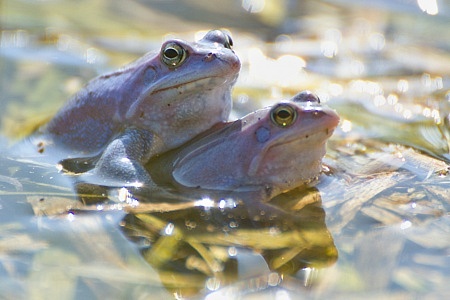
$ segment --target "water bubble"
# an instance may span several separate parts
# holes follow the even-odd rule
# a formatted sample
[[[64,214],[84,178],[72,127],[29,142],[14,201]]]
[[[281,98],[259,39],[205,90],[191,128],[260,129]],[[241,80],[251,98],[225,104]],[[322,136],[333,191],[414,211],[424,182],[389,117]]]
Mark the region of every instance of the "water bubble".
[[[187,229],[191,230],[196,228],[197,225],[195,221],[186,220],[185,223],[185,227],[186,225]]]
[[[365,70],[365,66],[364,63],[359,60],[352,60],[350,64],[350,68],[352,73],[357,76],[361,75],[363,74]]]
[[[235,257],[238,253],[237,248],[233,246],[232,246],[228,248],[228,255],[231,257]]]
[[[280,277],[278,273],[273,272],[268,275],[268,282],[267,282],[269,286],[276,286],[281,282]]]
[[[343,132],[347,133],[351,131],[352,129],[352,122],[348,120],[343,120],[341,123],[341,128]]]
[[[280,229],[277,227],[270,227],[269,229],[269,233],[272,235],[276,235],[280,234]]]
[[[422,114],[426,117],[431,117],[431,109],[429,107],[425,107],[422,112]]]
[[[101,58],[101,54],[98,49],[91,47],[86,50],[85,57],[86,61],[88,64],[92,64],[97,63],[99,58]]]
[[[412,110],[407,110],[409,109],[405,110],[404,110],[402,114],[403,118],[407,119],[411,119],[413,115],[411,111]]]
[[[412,223],[408,220],[406,220],[402,222],[400,226],[400,230],[401,228],[402,230],[410,228],[412,225]]]
[[[394,110],[399,113],[400,113],[402,112],[404,108],[403,104],[399,103],[398,102],[395,106],[394,104]]]
[[[429,87],[431,86],[431,75],[427,73],[424,73],[421,77],[421,81],[424,86],[428,88]]]
[[[219,205],[218,205],[220,209],[229,208],[235,208],[237,205],[235,200],[231,198],[225,198],[227,199],[222,199],[219,201]]]
[[[332,58],[338,54],[338,46],[335,42],[331,41],[323,41],[321,44],[321,52],[324,56],[328,58]]]
[[[433,84],[435,86],[433,86],[435,90],[438,90],[443,88],[443,81],[442,77],[439,77],[439,76],[434,79]]]
[[[409,84],[407,80],[401,79],[398,82],[397,86],[397,90],[401,93],[403,93],[407,92],[409,88]]]
[[[220,209],[224,209],[226,205],[226,201],[222,199],[222,200],[219,201],[219,207]]]
[[[233,221],[229,223],[229,227],[232,228],[237,228],[239,225],[237,222]]]
[[[375,106],[378,107],[385,105],[387,101],[386,102],[386,98],[382,95],[376,95],[373,100]]]
[[[242,6],[247,12],[254,13],[259,13],[263,11],[266,3],[265,4],[265,0],[242,0]]]
[[[69,212],[67,216],[67,218],[70,222],[74,221],[75,217],[75,214],[73,212]]]
[[[209,209],[214,206],[214,202],[211,198],[207,197],[202,197],[201,200],[199,200],[195,202],[195,206],[202,206],[206,209]],[[220,206],[220,203],[219,204]]]
[[[120,188],[118,192],[118,198],[120,202],[124,202],[128,199],[129,193],[128,189],[124,188]]]
[[[395,105],[398,101],[398,96],[394,94],[393,95],[392,93],[388,95],[386,99],[388,104],[391,105]]]
[[[249,101],[249,97],[248,94],[239,94],[237,98],[237,102],[241,104],[244,104],[248,102]]]
[[[206,282],[206,288],[211,291],[215,291],[215,290],[219,289],[221,284],[220,279],[213,277],[214,278],[209,278]]]
[[[163,232],[164,235],[169,236],[173,235],[175,227],[173,223],[168,223],[164,229]]]

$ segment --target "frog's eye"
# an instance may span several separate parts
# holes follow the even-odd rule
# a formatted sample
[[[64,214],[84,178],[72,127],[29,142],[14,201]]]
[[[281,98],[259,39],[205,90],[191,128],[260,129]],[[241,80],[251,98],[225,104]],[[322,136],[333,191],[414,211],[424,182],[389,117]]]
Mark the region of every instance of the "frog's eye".
[[[299,92],[299,93],[295,95],[292,99],[292,101],[302,103],[308,102],[320,104],[320,100],[319,97],[310,91],[306,90],[306,91]]]
[[[287,127],[293,124],[295,121],[297,117],[297,113],[295,109],[295,108],[288,104],[282,103],[276,106],[272,109],[270,113],[272,122],[276,125],[282,127]]]
[[[224,43],[224,47],[230,49],[232,49],[233,45],[233,41],[230,35],[229,35],[225,33],[226,38],[226,42]]]
[[[161,58],[164,64],[165,64],[169,67],[173,68],[174,67],[179,67],[184,61],[186,57],[186,52],[184,48],[177,43],[171,42],[173,43],[169,43],[164,46],[161,52]]]
[[[217,43],[222,46],[229,49],[232,49],[233,43],[233,41],[230,35],[225,32],[221,30],[210,30],[201,41],[204,41],[208,43]]]

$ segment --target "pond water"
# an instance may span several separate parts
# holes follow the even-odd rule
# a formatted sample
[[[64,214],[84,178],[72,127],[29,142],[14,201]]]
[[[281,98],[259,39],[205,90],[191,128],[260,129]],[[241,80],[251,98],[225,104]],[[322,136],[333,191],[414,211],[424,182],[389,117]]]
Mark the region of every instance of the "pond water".
[[[449,216],[450,198],[450,37],[447,33],[450,19],[450,4],[445,1],[428,0],[408,1],[312,1],[276,0],[164,1],[153,0],[113,1],[24,1],[2,0],[0,7],[0,299],[89,299],[93,298],[128,299],[234,299],[363,298],[409,299],[413,298],[442,299],[450,297],[450,220]],[[241,73],[233,93],[234,107],[231,118],[236,119],[251,111],[289,98],[301,90],[311,90],[341,115],[341,123],[330,141],[324,162],[327,169],[314,187],[292,191],[273,199],[261,209],[238,199],[215,194],[185,196],[190,199],[167,199],[158,195],[146,195],[147,203],[137,204],[126,189],[101,190],[111,199],[107,203],[97,194],[76,194],[70,179],[51,166],[13,158],[6,148],[49,119],[64,102],[91,78],[129,62],[150,50],[159,49],[162,41],[175,37],[193,41],[213,28],[225,28],[232,33],[235,50],[242,62]]]

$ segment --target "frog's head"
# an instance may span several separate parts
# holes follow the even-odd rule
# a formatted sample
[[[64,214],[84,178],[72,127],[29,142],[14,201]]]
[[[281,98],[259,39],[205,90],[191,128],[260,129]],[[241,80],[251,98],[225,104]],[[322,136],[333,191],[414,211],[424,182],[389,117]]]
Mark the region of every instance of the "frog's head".
[[[131,103],[126,112],[125,119],[137,126],[148,128],[157,132],[166,132],[167,136],[161,137],[170,144],[179,144],[185,141],[184,137],[189,138],[207,129],[217,122],[226,121],[230,112],[232,103],[230,93],[240,71],[240,61],[232,49],[232,41],[230,35],[218,30],[214,30],[207,33],[199,42],[191,43],[176,39],[166,41],[156,55],[140,59],[141,63],[136,62],[133,76],[137,76],[142,82],[137,89],[136,100]]]
[[[323,168],[321,162],[326,150],[326,142],[338,124],[340,118],[334,111],[321,105],[318,97],[308,92],[301,92],[288,101],[279,103],[269,108],[256,112],[249,121],[248,133],[253,135],[252,143],[255,150],[246,175],[257,183],[265,183],[269,186],[282,191],[294,188],[303,184],[318,176]]]

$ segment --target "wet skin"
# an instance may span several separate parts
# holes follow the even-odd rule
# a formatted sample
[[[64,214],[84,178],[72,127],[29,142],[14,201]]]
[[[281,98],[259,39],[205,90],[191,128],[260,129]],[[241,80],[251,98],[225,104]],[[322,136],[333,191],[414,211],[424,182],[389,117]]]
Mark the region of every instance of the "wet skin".
[[[215,127],[179,148],[166,154],[151,160],[147,166],[151,170],[151,175],[160,185],[171,184],[180,188],[195,188],[217,190],[240,191],[249,191],[254,190],[262,192],[264,198],[269,199],[281,193],[306,184],[317,177],[322,172],[322,165],[321,161],[326,152],[326,142],[339,122],[339,118],[334,111],[326,107],[321,106],[318,98],[309,92],[301,92],[288,101],[278,103],[271,107],[264,108],[251,113],[236,121]]]
[[[65,159],[87,162],[91,156],[96,166],[91,172],[99,183],[110,185],[120,184],[132,186],[152,183],[146,170],[142,167],[152,156],[177,147],[217,123],[227,121],[231,108],[230,91],[237,78],[240,67],[240,61],[231,48],[232,44],[230,36],[221,31],[215,30],[207,33],[204,38],[197,42],[191,43],[176,39],[165,42],[159,52],[151,52],[117,71],[97,77],[91,81],[68,101],[49,123],[42,127],[27,140],[24,155],[43,158],[52,163]],[[24,149],[24,142],[19,148]]]

